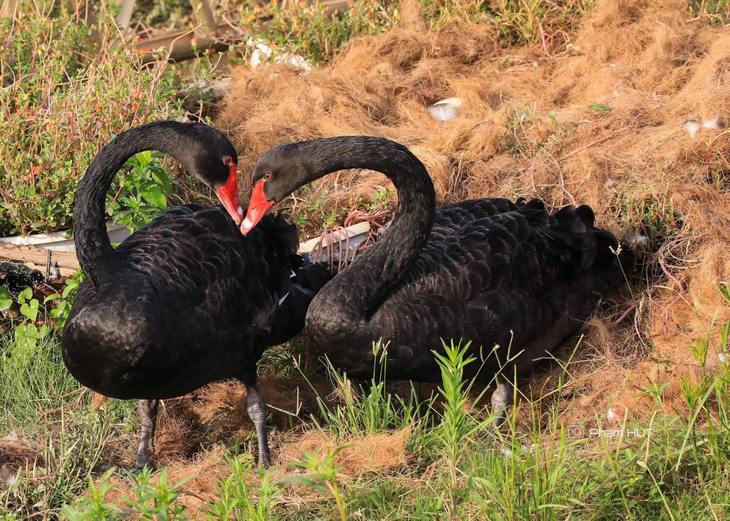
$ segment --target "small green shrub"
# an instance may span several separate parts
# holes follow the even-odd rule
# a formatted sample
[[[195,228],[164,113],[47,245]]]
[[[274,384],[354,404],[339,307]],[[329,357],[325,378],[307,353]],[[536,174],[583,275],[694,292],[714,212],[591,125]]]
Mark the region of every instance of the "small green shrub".
[[[348,517],[346,500],[342,492],[338,474],[341,469],[335,465],[335,457],[342,451],[350,446],[345,444],[333,450],[330,446],[325,448],[323,456],[318,448],[311,454],[303,450],[301,460],[294,462],[293,466],[309,472],[306,476],[290,476],[280,479],[277,483],[291,482],[300,484],[310,487],[327,495],[331,494],[335,500],[340,520],[347,521]]]
[[[730,1],[726,0],[703,0],[701,1],[691,1],[687,2],[690,19],[699,20],[712,25],[719,24],[727,24],[730,19]]]
[[[172,182],[166,170],[151,161],[153,157],[162,157],[164,154],[147,151],[138,154],[129,160],[128,164],[131,168],[121,175],[117,176],[107,197],[108,201],[107,212],[117,223],[123,224],[133,231],[143,226],[155,217],[167,209],[167,198],[173,194]]]
[[[542,43],[544,52],[554,55],[575,49],[574,43],[570,40],[570,36],[579,28],[586,14],[592,11],[594,4],[593,0],[572,0],[552,1],[548,2],[543,0],[497,0],[492,7],[493,22],[497,31],[496,36],[502,47],[535,42]]]
[[[216,488],[220,496],[220,501],[211,502],[204,511],[210,520],[229,519],[247,519],[253,521],[267,521],[272,518],[273,511],[281,500],[281,491],[279,487],[271,483],[271,478],[268,472],[260,468],[256,470],[253,456],[246,454],[240,457],[228,457],[233,472],[228,478],[219,480],[219,484]],[[257,473],[261,483],[257,485],[251,477]]]
[[[60,329],[64,326],[69,315],[76,291],[80,285],[84,278],[83,272],[78,269],[74,276],[69,278],[64,281],[65,286],[62,292],[49,295],[44,299],[44,304],[52,303],[56,306],[49,311],[49,317],[54,320],[53,325]]]
[[[169,484],[167,478],[167,469],[163,468],[158,472],[153,472],[150,468],[146,468],[138,474],[127,474],[134,484],[134,498],[122,497],[122,501],[130,506],[124,508],[105,502],[105,496],[107,492],[116,487],[108,482],[111,472],[106,473],[99,486],[91,484],[89,497],[82,497],[75,500],[75,508],[68,505],[63,506],[62,513],[71,521],[83,521],[90,520],[99,521],[110,519],[127,518],[133,516],[137,519],[158,520],[178,520],[189,519],[185,512],[185,507],[176,501],[181,495],[179,487],[192,478],[184,479],[173,485]]]
[[[38,231],[47,232],[70,227],[74,194],[78,181],[98,150],[121,131],[149,120],[168,119],[180,114],[180,102],[175,100],[177,78],[164,61],[145,67],[134,47],[111,43],[116,36],[115,28],[109,22],[99,27],[101,46],[90,45],[91,29],[63,12],[55,18],[39,16],[20,16],[18,20],[0,19],[0,62],[3,77],[0,92],[0,118],[4,123],[0,143],[0,235]],[[131,216],[140,209],[130,209]]]

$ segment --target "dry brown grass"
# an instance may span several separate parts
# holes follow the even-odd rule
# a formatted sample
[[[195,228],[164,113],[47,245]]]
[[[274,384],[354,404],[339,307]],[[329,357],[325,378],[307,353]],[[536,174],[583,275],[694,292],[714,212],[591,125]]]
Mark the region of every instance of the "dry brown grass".
[[[186,512],[194,519],[205,519],[204,510],[208,502],[219,499],[217,487],[220,480],[225,480],[232,472],[224,456],[226,447],[231,447],[233,435],[251,441],[253,428],[245,412],[245,387],[241,384],[230,382],[208,385],[202,391],[200,396],[237,405],[231,410],[216,406],[214,402],[206,400],[183,400],[166,406],[160,418],[159,433],[156,437],[158,463],[167,467],[168,483],[178,483],[187,478],[192,478],[180,487],[182,495],[178,502],[186,507]],[[272,458],[275,465],[271,471],[272,481],[296,473],[293,462],[300,460],[303,451],[324,453],[327,446],[333,449],[346,446],[335,458],[335,464],[340,468],[339,479],[353,480],[368,472],[398,471],[406,467],[408,460],[406,449],[410,436],[410,429],[340,440],[334,438],[319,430],[302,430],[299,422],[297,428],[273,432]],[[302,411],[314,406],[314,392],[304,390],[306,383],[274,378],[261,378],[260,386],[270,402],[280,408],[290,406],[291,413],[296,410],[296,401],[300,400]],[[123,498],[134,497],[134,482],[127,477],[116,474],[110,479],[115,486],[105,498],[120,507],[126,506]],[[124,469],[133,460],[135,437],[125,437],[107,447]],[[284,489],[288,502],[314,501],[321,499],[314,490],[295,484],[287,484]],[[252,483],[260,485],[260,478],[254,468],[244,476]],[[325,394],[331,391],[331,386],[321,385],[316,392]],[[248,441],[242,448],[255,455],[252,442]],[[275,421],[285,416],[274,411]]]
[[[29,441],[22,439],[4,439],[0,441],[0,468],[4,469],[8,472],[14,472],[27,466],[31,467],[35,464],[42,466],[43,462],[41,455],[41,450]]]
[[[633,311],[616,326],[612,324],[628,309],[626,292],[589,323],[578,359],[590,359],[573,370],[570,407],[582,417],[605,413],[612,405],[640,415],[646,395],[638,388],[667,377],[672,381],[663,394],[670,408],[685,406],[678,391],[677,375],[696,375],[698,366],[686,346],[705,333],[715,316],[715,325],[730,318],[730,310],[721,300],[715,284],[730,279],[730,205],[728,152],[730,140],[724,130],[701,129],[693,139],[682,127],[686,119],[708,120],[729,113],[730,37],[723,29],[688,21],[685,1],[602,0],[583,28],[573,37],[573,56],[551,59],[539,45],[498,50],[487,27],[470,24],[430,33],[416,23],[385,35],[356,40],[335,62],[306,76],[282,68],[237,69],[218,124],[235,140],[244,172],[250,171],[261,153],[279,142],[351,134],[381,135],[407,144],[429,168],[441,203],[486,196],[538,196],[555,208],[574,202],[591,204],[599,216],[599,224],[621,235],[628,227],[644,227],[652,236],[652,249],[634,286],[643,320]],[[386,184],[380,174],[352,173],[324,180],[332,197],[344,199]],[[461,97],[464,106],[457,120],[436,122],[426,109],[435,99]],[[554,368],[536,375],[530,387],[544,393],[557,378]],[[659,234],[643,216],[652,214],[668,228]],[[709,366],[718,363],[716,353],[711,352]]]

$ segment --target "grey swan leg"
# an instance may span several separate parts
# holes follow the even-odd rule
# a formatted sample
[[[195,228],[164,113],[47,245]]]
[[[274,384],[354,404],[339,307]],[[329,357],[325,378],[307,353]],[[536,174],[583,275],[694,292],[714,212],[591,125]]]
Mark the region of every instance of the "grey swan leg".
[[[247,389],[247,411],[250,418],[254,424],[258,440],[258,445],[259,463],[265,468],[270,467],[271,461],[266,426],[266,420],[267,408],[262,394],[259,388],[254,384],[252,385],[246,385]]]
[[[497,414],[494,421],[494,427],[497,428],[502,425],[506,419],[507,408],[513,403],[513,388],[511,383],[502,378],[497,378],[497,387],[491,397],[492,412]]]
[[[146,465],[152,467],[155,454],[154,441],[156,422],[159,400],[154,399],[152,400],[140,400],[138,406],[141,415],[142,423],[140,440],[135,463],[135,469],[142,469]]]

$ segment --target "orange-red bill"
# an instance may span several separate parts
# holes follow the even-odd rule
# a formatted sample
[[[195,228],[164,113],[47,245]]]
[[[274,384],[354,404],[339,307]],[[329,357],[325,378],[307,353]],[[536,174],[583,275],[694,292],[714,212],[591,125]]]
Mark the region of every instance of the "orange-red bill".
[[[226,184],[222,187],[217,189],[216,193],[224,207],[237,225],[241,223],[243,215],[243,211],[239,203],[237,183],[237,175],[236,170],[238,166],[234,163],[230,163],[230,173]]]
[[[245,219],[244,219],[240,229],[244,235],[249,233],[260,221],[268,211],[272,207],[274,203],[267,200],[264,194],[264,186],[265,180],[261,178],[255,185],[253,189]]]

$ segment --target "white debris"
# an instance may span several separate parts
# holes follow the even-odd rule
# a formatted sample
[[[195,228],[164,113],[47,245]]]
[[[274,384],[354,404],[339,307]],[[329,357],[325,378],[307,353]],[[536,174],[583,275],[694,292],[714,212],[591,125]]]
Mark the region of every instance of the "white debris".
[[[722,116],[718,116],[711,120],[707,120],[703,121],[702,126],[704,128],[717,130],[721,130],[725,128],[724,122]]]
[[[202,80],[189,84],[177,94],[181,95],[185,95],[196,92],[196,91],[202,94],[210,94],[213,99],[221,99],[227,90],[232,84],[232,78],[228,77],[217,80],[211,81]]]
[[[252,67],[256,68],[274,55],[274,50],[261,40],[248,39],[247,45],[254,48],[250,61]],[[311,66],[306,59],[299,55],[289,52],[284,52],[274,57],[273,61],[278,64],[286,64],[294,68],[302,70],[306,74],[311,73]]]
[[[503,449],[505,448],[501,449],[500,448],[500,453],[502,453],[506,458],[511,459],[512,459],[513,455],[512,451],[508,449]]]
[[[533,442],[529,447],[523,444],[521,448],[522,448],[523,452],[531,454],[533,454],[535,450],[535,445]]]
[[[15,472],[6,465],[3,465],[0,469],[0,485],[7,487],[12,486],[18,479],[18,473]]]
[[[683,124],[684,129],[689,133],[691,138],[694,139],[696,133],[703,127],[698,121],[693,119],[688,119]]]
[[[633,249],[643,250],[647,250],[649,247],[649,238],[645,235],[637,228],[632,228],[626,232],[625,237],[626,241],[631,245]]]
[[[456,118],[462,106],[462,100],[459,98],[449,98],[440,101],[429,107],[428,109],[435,119],[442,121],[446,121]]]
[[[614,421],[618,419],[619,418],[617,414],[614,410],[613,408],[609,408],[608,412],[607,413],[607,419],[610,421]]]
[[[725,363],[727,362],[727,358],[725,354],[721,352],[721,353],[718,354],[718,358],[721,363]]]
[[[713,130],[721,130],[725,129],[725,125],[724,118],[720,115],[710,120],[703,120],[701,123],[697,120],[693,119],[689,119],[684,122],[683,126],[693,139],[702,128]]]

